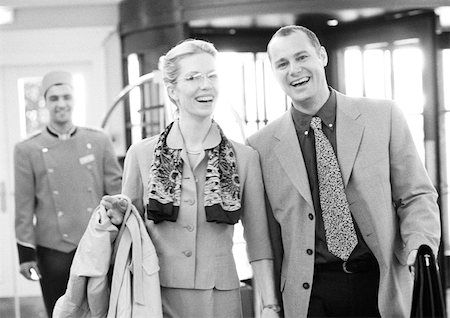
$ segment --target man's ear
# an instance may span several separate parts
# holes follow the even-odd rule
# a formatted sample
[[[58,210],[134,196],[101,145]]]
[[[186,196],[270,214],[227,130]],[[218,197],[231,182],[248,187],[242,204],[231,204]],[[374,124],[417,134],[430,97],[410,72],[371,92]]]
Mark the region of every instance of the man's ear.
[[[319,54],[319,56],[322,61],[324,67],[326,67],[328,63],[328,56],[326,50],[323,46],[321,46]]]

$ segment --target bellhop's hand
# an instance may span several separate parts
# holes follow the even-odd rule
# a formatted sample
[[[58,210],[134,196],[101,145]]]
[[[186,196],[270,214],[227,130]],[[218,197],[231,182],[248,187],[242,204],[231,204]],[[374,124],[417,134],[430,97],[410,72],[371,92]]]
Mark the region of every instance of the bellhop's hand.
[[[25,262],[20,264],[20,272],[26,279],[35,281],[41,279],[41,275],[39,269],[38,269],[36,261],[31,261],[29,262]]]
[[[104,206],[107,212],[107,216],[110,218],[111,222],[112,223],[117,226],[121,225],[123,221],[124,215],[128,207],[128,202],[124,199],[113,196],[109,196],[107,195],[102,197],[102,199],[100,203]]]

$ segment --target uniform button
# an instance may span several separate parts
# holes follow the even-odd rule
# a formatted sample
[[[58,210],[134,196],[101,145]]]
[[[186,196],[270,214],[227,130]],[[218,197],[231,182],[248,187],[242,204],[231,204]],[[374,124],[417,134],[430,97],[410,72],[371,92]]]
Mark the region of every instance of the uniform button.
[[[53,173],[54,171],[54,169],[50,168],[48,169],[48,173]]]
[[[311,249],[307,249],[306,251],[308,255],[312,255],[313,254],[313,250]]]
[[[43,148],[42,151],[44,153],[48,152],[48,148]]]
[[[88,149],[92,149],[92,145],[89,143],[86,145]]]
[[[185,202],[190,205],[194,205],[195,204],[195,200],[193,199],[186,199]]]
[[[314,219],[314,215],[310,213],[308,216],[310,220],[313,220]]]
[[[59,193],[59,191],[58,190],[54,190],[53,193],[54,195],[58,195]]]
[[[58,217],[62,217],[64,214],[64,212],[62,211],[58,211],[58,214],[57,212]]]
[[[195,228],[191,225],[186,226],[184,227],[188,230],[186,231],[192,232],[194,229]]]
[[[92,208],[87,208],[87,212],[91,213],[93,210]]]
[[[66,238],[70,235],[67,234],[63,234],[63,237]]]
[[[192,256],[192,252],[188,250],[189,251],[184,251],[183,254],[187,257],[191,257]]]
[[[87,190],[88,192],[92,192],[93,190],[90,186]]]
[[[310,288],[310,284],[308,283],[303,283],[303,285],[302,285],[304,289],[309,289]]]

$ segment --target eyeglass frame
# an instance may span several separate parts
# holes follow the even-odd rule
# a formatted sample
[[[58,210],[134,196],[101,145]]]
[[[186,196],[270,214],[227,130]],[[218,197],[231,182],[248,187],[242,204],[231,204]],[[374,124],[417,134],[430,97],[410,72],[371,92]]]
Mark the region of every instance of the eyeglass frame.
[[[201,80],[205,80],[208,79],[211,83],[215,83],[218,79],[218,72],[216,71],[212,71],[206,74],[201,72],[194,72],[187,75],[186,75],[175,82],[177,84],[180,80],[191,84],[197,83],[197,84],[201,83]]]

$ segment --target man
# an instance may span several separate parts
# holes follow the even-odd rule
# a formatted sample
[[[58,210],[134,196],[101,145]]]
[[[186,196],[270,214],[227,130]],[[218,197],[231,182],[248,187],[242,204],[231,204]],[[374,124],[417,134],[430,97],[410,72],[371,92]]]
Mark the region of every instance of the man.
[[[281,267],[278,273],[286,317],[406,317],[410,315],[413,279],[408,266],[413,264],[419,245],[428,244],[437,255],[440,238],[440,225],[436,191],[430,181],[415,148],[406,122],[398,107],[391,101],[347,97],[328,86],[324,69],[328,62],[327,53],[313,32],[301,26],[286,26],[277,31],[268,44],[268,52],[274,74],[284,91],[292,99],[292,108],[281,117],[249,138],[247,142],[259,152],[261,161],[271,224],[273,245]]]
[[[16,233],[21,274],[28,279],[35,280],[39,279],[46,308],[51,318],[55,302],[65,291],[71,264],[78,243],[85,230],[93,210],[99,204],[103,194],[116,194],[121,192],[121,168],[115,155],[111,141],[104,133],[93,129],[74,126],[72,122],[73,98],[72,74],[56,71],[44,76],[42,83],[43,96],[50,115],[50,120],[45,130],[17,144],[14,152],[15,177]]]

